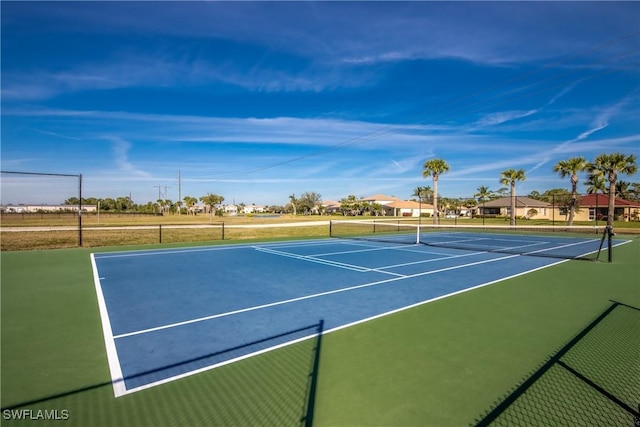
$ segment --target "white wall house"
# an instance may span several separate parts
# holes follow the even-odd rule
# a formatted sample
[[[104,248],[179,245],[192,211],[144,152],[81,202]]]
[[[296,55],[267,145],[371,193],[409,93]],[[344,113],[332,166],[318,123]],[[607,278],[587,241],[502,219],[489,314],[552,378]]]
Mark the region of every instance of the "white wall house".
[[[389,196],[381,194],[377,194],[363,198],[362,200],[372,203],[376,203],[382,205],[386,216],[402,216],[419,217],[420,213],[433,215],[434,210],[432,205],[425,203],[420,203],[412,201],[403,200],[393,196]]]
[[[231,205],[224,205],[223,208],[224,213],[232,216],[238,214],[238,206],[233,204],[229,204]]]
[[[266,209],[264,206],[261,206],[253,204],[251,205],[245,206],[243,210],[243,213],[247,214],[256,213],[264,213]]]
[[[39,205],[3,205],[1,208],[2,212],[11,213],[27,213],[50,212],[77,212],[79,207],[78,205],[49,205],[41,204]],[[82,212],[97,212],[97,206],[95,205],[82,205]]]

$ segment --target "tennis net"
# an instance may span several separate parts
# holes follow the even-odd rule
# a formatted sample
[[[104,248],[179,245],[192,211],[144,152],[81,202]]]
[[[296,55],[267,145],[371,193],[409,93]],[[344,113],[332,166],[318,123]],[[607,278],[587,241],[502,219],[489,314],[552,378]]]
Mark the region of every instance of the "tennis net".
[[[610,247],[611,236],[605,226],[530,226],[474,225],[443,225],[419,224],[417,220],[332,220],[330,226],[330,235],[335,238],[354,239],[400,244],[421,244],[443,248],[483,252],[492,252],[569,259],[578,259],[597,260],[601,251]]]

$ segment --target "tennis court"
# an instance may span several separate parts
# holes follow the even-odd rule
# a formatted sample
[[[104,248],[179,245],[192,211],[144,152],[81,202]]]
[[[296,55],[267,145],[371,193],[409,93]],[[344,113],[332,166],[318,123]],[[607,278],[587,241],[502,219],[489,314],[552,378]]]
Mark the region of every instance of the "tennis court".
[[[401,241],[406,232],[386,232],[389,241],[332,239],[192,248],[91,254],[94,276],[115,396],[121,396],[314,337],[316,333],[308,327],[322,321],[326,333],[553,265],[571,258],[580,258],[598,250],[601,236],[551,236],[517,235],[443,231],[429,234],[430,244],[405,244]],[[452,242],[474,245],[460,249],[451,246]]]

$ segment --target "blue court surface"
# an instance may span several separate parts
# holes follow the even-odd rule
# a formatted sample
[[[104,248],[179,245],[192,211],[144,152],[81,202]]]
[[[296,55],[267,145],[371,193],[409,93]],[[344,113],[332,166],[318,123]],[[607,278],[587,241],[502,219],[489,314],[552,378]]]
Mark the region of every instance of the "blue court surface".
[[[543,257],[377,242],[333,239],[276,243],[225,245],[221,246],[129,252],[96,253],[91,256],[109,363],[116,396],[124,395],[258,354],[315,336],[317,331],[306,327],[324,321],[324,334],[339,329],[555,264],[564,260]],[[516,239],[511,245],[523,245]]]

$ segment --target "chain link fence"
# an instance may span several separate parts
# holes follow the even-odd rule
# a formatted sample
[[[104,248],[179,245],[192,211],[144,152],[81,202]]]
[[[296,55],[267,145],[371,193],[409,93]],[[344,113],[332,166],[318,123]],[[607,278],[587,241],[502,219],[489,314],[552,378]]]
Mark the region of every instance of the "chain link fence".
[[[640,367],[638,363],[640,352],[640,309],[619,303],[615,303],[550,359],[478,422],[477,426],[640,426]]]

